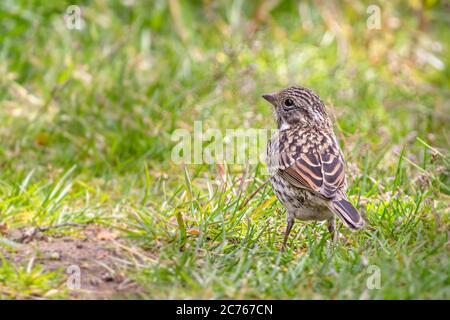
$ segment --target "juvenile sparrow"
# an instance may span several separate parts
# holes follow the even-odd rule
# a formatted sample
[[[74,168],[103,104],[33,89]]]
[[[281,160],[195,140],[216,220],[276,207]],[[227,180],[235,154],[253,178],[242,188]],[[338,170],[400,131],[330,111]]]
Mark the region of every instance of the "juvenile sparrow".
[[[267,161],[272,187],[277,197],[286,209],[287,221],[287,226],[283,243],[284,249],[295,218],[302,220],[328,220],[328,229],[335,241],[335,216],[339,217],[346,226],[352,229],[361,229],[364,225],[364,221],[358,212],[348,200],[346,192],[345,161],[333,130],[332,123],[326,112],[323,102],[312,90],[298,86],[294,86],[274,93],[264,94],[263,98],[270,102],[274,107],[278,129],[269,141],[267,147]]]

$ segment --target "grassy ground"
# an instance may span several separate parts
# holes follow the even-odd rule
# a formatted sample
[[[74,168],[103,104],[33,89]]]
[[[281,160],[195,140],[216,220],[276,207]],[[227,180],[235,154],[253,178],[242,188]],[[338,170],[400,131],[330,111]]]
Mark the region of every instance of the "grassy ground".
[[[450,66],[448,5],[432,1],[380,2],[381,30],[369,30],[366,26],[368,3],[345,1],[340,6],[330,1],[305,2],[281,1],[79,1],[85,26],[82,30],[68,30],[62,17],[70,2],[2,0],[0,10],[0,298],[136,297],[143,298],[327,298],[338,299],[380,298],[450,298],[449,224],[449,158]],[[259,95],[290,85],[299,84],[315,89],[327,104],[347,159],[350,197],[367,216],[369,228],[356,234],[342,228],[340,240],[333,245],[322,223],[295,223],[287,252],[279,252],[285,225],[284,212],[269,186],[264,188],[243,207],[245,200],[265,179],[264,166],[180,165],[171,160],[171,133],[179,127],[193,131],[194,121],[202,121],[205,129],[274,128],[271,108]],[[68,265],[81,266],[81,276],[90,277],[85,291],[72,291],[66,284]],[[371,276],[379,270],[381,278],[380,288],[370,290]]]

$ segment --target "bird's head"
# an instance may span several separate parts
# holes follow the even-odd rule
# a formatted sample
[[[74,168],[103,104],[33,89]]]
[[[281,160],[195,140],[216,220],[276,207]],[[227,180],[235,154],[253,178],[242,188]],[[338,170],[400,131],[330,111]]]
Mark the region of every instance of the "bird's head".
[[[304,87],[294,86],[273,93],[265,94],[261,96],[274,106],[275,114],[279,129],[283,130],[299,126],[304,127],[330,127],[331,123],[326,112],[325,107],[318,95],[311,90]]]

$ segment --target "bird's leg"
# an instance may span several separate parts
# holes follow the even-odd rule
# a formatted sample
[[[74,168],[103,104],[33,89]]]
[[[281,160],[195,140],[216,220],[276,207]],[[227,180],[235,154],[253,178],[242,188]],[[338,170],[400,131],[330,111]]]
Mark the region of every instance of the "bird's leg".
[[[335,218],[334,216],[328,220],[328,230],[330,233],[331,237],[333,241],[333,242],[337,242],[337,238],[338,234],[335,229],[335,223],[336,225]]]
[[[287,219],[287,226],[286,228],[285,235],[283,243],[282,250],[283,252],[285,249],[286,245],[289,235],[294,223],[294,216],[288,214]]]

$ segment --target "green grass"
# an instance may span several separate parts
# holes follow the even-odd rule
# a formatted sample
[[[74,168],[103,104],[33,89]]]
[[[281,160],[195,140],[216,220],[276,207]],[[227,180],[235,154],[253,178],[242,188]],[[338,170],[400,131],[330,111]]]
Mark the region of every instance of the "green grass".
[[[128,268],[129,276],[142,286],[141,298],[306,298],[357,299],[361,298],[412,299],[450,299],[449,220],[450,185],[449,181],[450,63],[448,17],[445,4],[431,1],[422,7],[417,1],[381,3],[382,30],[366,29],[367,4],[349,1],[335,8],[310,2],[301,9],[295,1],[254,1],[137,1],[125,6],[125,1],[79,1],[85,23],[84,30],[67,30],[62,16],[70,2],[22,1],[2,0],[0,4],[0,225],[12,231],[31,226],[42,227],[69,222],[99,224],[117,228],[130,245],[155,257]],[[349,196],[367,216],[369,227],[360,233],[341,229],[342,237],[333,245],[323,224],[296,222],[287,252],[280,252],[285,224],[284,211],[267,185],[243,208],[244,201],[267,178],[263,163],[257,166],[224,165],[208,165],[181,165],[171,161],[172,132],[180,127],[193,131],[194,121],[203,121],[204,128],[233,129],[251,128],[274,129],[271,107],[259,96],[294,83],[312,88],[323,98],[333,119],[348,164]],[[28,261],[12,262],[16,244],[7,233],[0,233],[0,298],[69,297],[69,291],[61,285],[65,273],[46,269],[38,261],[27,269]],[[367,289],[372,265],[381,271],[381,289]]]

